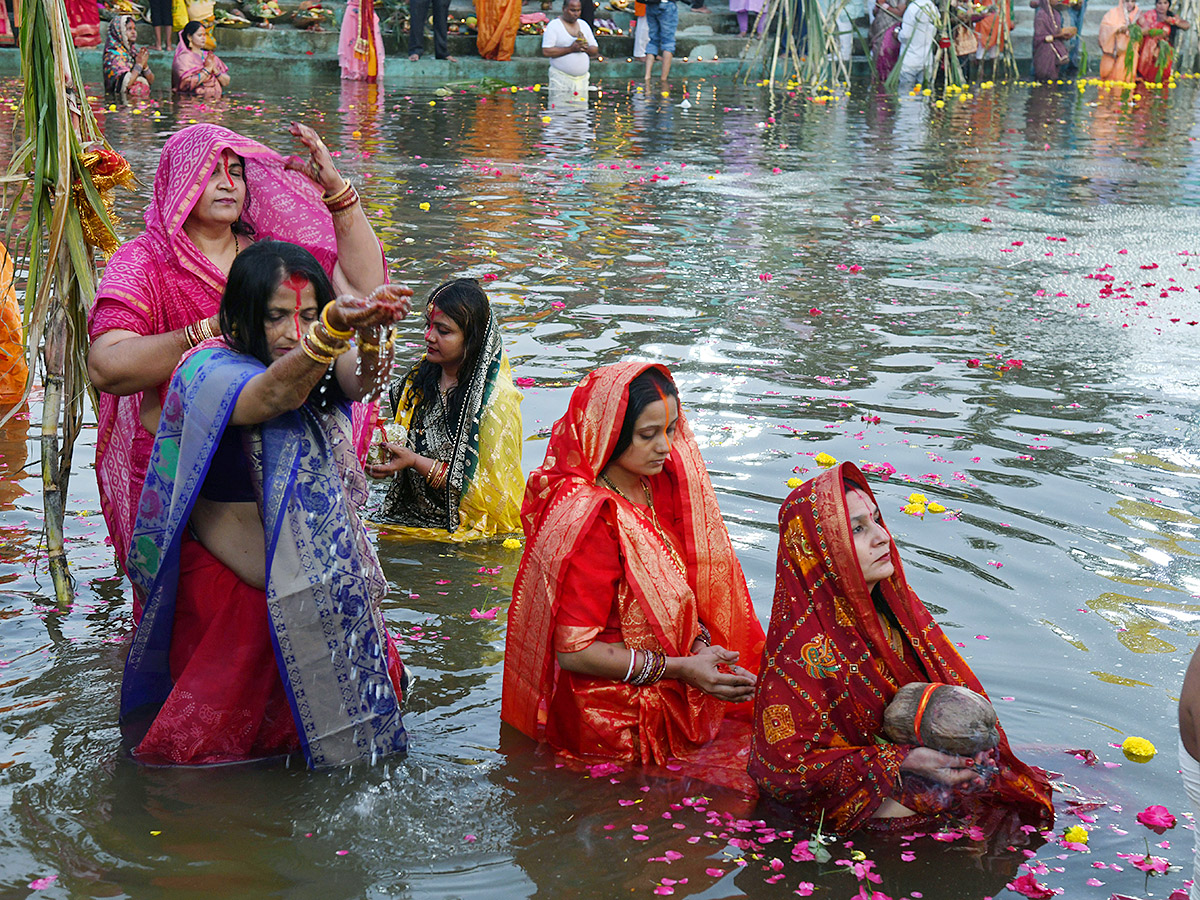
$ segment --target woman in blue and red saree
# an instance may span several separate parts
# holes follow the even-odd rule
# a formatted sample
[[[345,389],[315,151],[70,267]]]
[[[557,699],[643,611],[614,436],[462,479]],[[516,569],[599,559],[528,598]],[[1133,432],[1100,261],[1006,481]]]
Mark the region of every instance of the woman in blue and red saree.
[[[121,722],[135,760],[152,764],[214,764],[302,752],[310,768],[369,761],[407,749],[401,713],[403,669],[379,611],[388,584],[357,512],[368,492],[351,434],[350,403],[373,393],[387,366],[380,362],[381,329],[409,313],[411,290],[382,286],[363,299],[334,296],[329,278],[311,253],[292,244],[262,240],[235,259],[220,306],[221,336],[201,341],[180,363],[170,381],[132,536],[128,571],[147,600],[127,661],[122,687]]]

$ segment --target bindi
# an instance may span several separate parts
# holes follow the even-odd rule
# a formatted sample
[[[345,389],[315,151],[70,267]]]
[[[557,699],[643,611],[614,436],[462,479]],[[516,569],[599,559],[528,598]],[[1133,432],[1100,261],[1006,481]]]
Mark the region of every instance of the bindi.
[[[302,292],[310,283],[307,278],[302,275],[294,273],[288,276],[280,285],[294,292],[295,304],[293,316],[296,341],[300,340],[302,336],[301,323]]]

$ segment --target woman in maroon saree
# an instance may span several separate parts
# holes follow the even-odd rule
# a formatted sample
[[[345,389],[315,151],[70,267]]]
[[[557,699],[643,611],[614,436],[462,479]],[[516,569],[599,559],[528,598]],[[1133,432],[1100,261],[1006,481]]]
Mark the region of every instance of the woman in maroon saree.
[[[983,823],[996,811],[1017,810],[1028,822],[1052,817],[1050,789],[1045,773],[1017,760],[1001,730],[1000,743],[989,759],[951,757],[926,747],[888,743],[882,737],[883,711],[901,686],[915,681],[962,685],[982,694],[984,689],[906,582],[897,552],[862,473],[848,462],[801,485],[783,504],[780,514],[780,543],[775,598],[755,701],[755,729],[749,771],[763,793],[830,831],[845,833],[866,825],[909,830],[950,814]]]

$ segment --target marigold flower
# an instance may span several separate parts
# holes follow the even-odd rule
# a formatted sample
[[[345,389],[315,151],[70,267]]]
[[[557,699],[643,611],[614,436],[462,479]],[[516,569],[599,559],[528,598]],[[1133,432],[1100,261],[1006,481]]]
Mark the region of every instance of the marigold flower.
[[[931,513],[941,513],[946,511],[946,507],[937,501],[927,504],[927,510]]]
[[[1122,744],[1121,748],[1125,756],[1132,761],[1142,763],[1149,762],[1157,753],[1157,749],[1149,740],[1135,736],[1128,736]]]
[[[796,477],[792,477],[787,480],[786,484],[789,489],[795,489],[800,487],[803,483],[802,479]]]
[[[826,468],[831,467],[837,464],[837,459],[829,454],[821,451],[815,458],[815,462],[819,465]]]
[[[505,550],[515,550],[520,549],[522,545],[519,539],[510,537],[504,540],[502,545]]]
[[[926,510],[926,506],[923,504],[914,502],[909,504],[902,508],[903,512],[910,515],[923,516]]]
[[[929,502],[927,498],[924,494],[917,492],[913,492],[908,497],[909,502],[925,505]]]
[[[1063,836],[1064,840],[1071,843],[1084,844],[1088,844],[1089,834],[1087,829],[1080,825],[1074,825],[1065,830]]]

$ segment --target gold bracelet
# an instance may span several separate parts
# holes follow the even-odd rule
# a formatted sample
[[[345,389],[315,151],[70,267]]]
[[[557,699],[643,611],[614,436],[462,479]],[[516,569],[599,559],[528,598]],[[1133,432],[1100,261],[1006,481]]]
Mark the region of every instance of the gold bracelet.
[[[324,357],[314,351],[309,345],[308,338],[306,334],[300,343],[300,347],[305,355],[318,364],[326,368],[334,362],[334,357]]]
[[[353,329],[349,329],[342,331],[335,328],[330,324],[327,317],[329,311],[333,304],[327,304],[322,311],[320,318],[321,323],[331,337],[337,340],[347,340],[352,337],[354,333]]]
[[[372,343],[362,340],[358,340],[357,345],[360,352],[366,352],[378,354],[380,349],[380,345],[376,343]]]
[[[354,190],[352,183],[346,180],[344,188],[333,195],[322,194],[322,200],[327,207],[335,205],[341,200],[350,192]]]
[[[328,356],[332,359],[337,357],[346,352],[349,348],[349,344],[344,341],[337,341],[333,344],[326,343],[316,332],[320,322],[313,322],[308,331],[306,337],[315,349]]]

